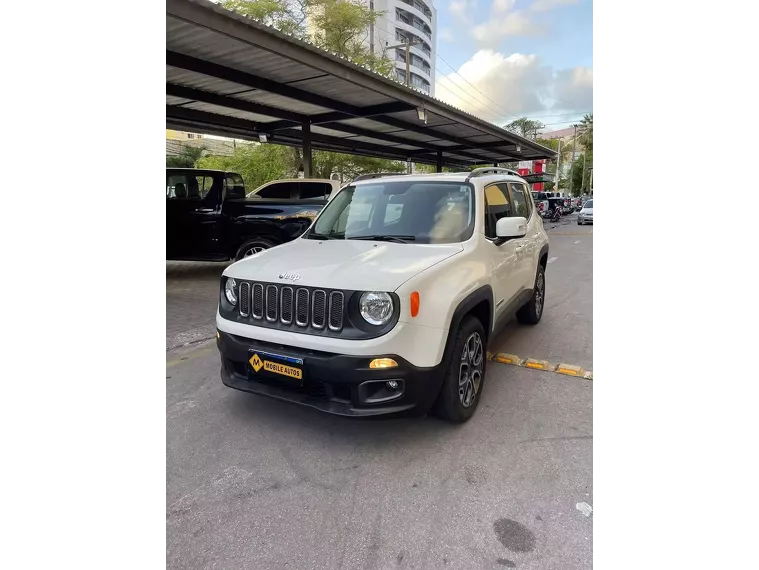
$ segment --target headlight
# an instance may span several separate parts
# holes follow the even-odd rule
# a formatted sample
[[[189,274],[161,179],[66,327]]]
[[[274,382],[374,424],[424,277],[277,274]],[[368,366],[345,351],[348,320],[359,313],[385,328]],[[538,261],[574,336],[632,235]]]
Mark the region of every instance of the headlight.
[[[237,296],[236,289],[237,285],[235,280],[232,278],[228,278],[225,285],[225,295],[230,304],[234,306],[237,302]]]
[[[389,294],[382,292],[366,292],[361,295],[359,306],[361,316],[370,324],[380,326],[389,322],[392,316],[393,310],[393,306],[392,299]]]

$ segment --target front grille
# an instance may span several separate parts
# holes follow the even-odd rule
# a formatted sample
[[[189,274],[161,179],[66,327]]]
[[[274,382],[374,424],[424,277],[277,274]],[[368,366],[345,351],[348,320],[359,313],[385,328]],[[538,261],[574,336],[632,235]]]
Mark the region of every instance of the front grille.
[[[249,315],[250,309],[250,284],[245,282],[240,284],[239,297],[239,307],[240,315],[245,317]]]
[[[326,290],[301,287],[295,288],[288,285],[257,283],[242,281],[239,287],[239,317],[258,321],[258,325],[279,328],[291,328],[304,330],[339,332],[345,327],[346,295],[343,291]]]
[[[252,307],[252,316],[256,319],[262,319],[264,312],[263,285],[259,283],[253,284]]]

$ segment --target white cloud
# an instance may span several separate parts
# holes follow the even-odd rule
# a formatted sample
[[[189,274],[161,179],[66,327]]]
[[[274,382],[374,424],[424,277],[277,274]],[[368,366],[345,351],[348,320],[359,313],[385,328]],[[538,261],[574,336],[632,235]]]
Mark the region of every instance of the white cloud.
[[[502,125],[522,116],[539,118],[561,112],[584,112],[592,109],[592,68],[577,68],[556,72],[549,66],[543,65],[537,55],[513,54],[508,56],[489,49],[483,49],[476,53],[458,69],[458,74],[438,75],[436,82],[436,96],[450,104],[491,122]],[[543,122],[551,122],[547,117]]]
[[[450,28],[441,28],[438,33],[438,39],[442,41],[449,42],[453,42],[455,39],[453,32]]]
[[[585,67],[577,67],[573,69],[559,71],[556,78],[555,93],[556,105],[563,108],[583,111],[592,110],[593,104],[593,69]]]
[[[508,36],[533,36],[538,35],[542,32],[542,28],[536,25],[520,11],[515,11],[500,17],[491,16],[485,23],[475,26],[472,31],[472,35],[479,46],[495,48]]]
[[[535,0],[531,6],[530,5],[530,10],[538,12],[542,12],[549,11],[556,7],[560,5],[574,5],[579,3],[579,0]]]
[[[506,13],[514,7],[516,0],[494,0],[492,10],[495,13]]]
[[[469,19],[469,15],[475,10],[477,4],[477,0],[451,0],[449,7],[449,11],[454,15],[467,20]]]

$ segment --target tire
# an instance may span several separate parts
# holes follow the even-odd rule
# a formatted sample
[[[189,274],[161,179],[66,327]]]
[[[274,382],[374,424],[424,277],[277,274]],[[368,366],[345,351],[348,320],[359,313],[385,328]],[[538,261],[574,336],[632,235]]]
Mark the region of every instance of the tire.
[[[584,224],[578,219],[577,224],[581,226],[582,225]]]
[[[540,322],[544,308],[545,298],[545,271],[542,265],[538,263],[538,267],[533,294],[529,301],[517,311],[516,317],[520,323],[534,325]]]
[[[270,240],[265,238],[253,238],[243,243],[237,251],[235,257],[235,261],[238,261],[253,254],[275,246],[276,244]]]
[[[464,423],[474,415],[481,396],[485,376],[486,358],[485,334],[484,329],[480,321],[471,315],[467,315],[462,319],[455,337],[447,368],[439,396],[435,404],[435,414],[442,419],[455,423]],[[464,379],[462,384],[462,374]]]

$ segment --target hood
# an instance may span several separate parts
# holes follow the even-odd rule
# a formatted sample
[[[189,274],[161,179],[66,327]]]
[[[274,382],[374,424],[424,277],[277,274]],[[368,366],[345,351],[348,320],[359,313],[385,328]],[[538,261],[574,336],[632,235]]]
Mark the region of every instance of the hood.
[[[229,266],[222,274],[236,278],[255,281],[352,290],[394,291],[407,280],[435,264],[464,250],[462,244],[407,244],[358,240],[325,240],[297,239],[288,243],[251,256]],[[298,278],[279,278],[287,274]]]

